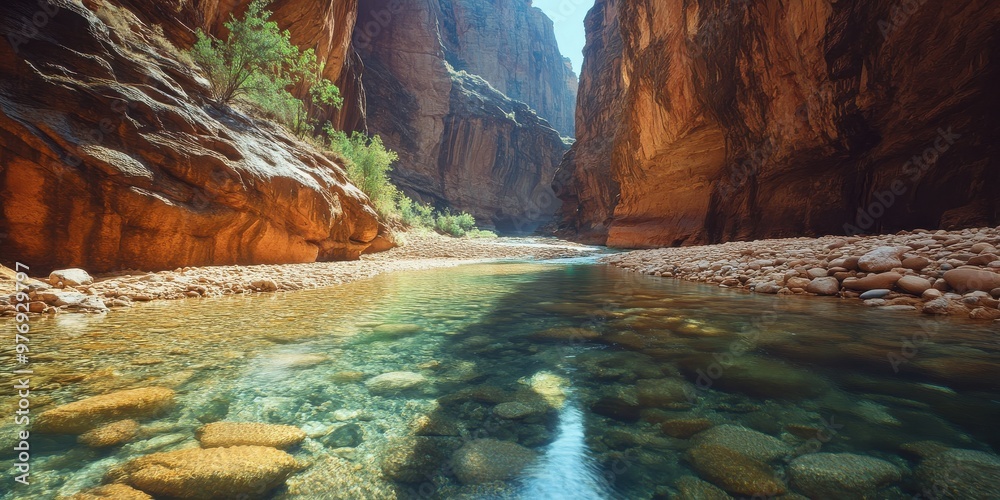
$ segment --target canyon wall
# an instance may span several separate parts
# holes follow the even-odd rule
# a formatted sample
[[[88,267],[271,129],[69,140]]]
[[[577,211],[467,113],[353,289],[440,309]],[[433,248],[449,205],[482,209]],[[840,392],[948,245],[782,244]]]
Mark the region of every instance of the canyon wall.
[[[164,8],[164,4],[146,3],[144,8],[94,0],[81,4],[67,0],[46,3],[18,0],[7,3],[0,17],[0,27],[6,38],[0,45],[0,221],[2,263],[24,262],[36,273],[55,267],[78,266],[94,271],[133,268],[152,270],[197,265],[278,263],[357,258],[383,230],[366,196],[348,182],[339,166],[281,129],[234,112],[223,114],[206,105],[207,84],[179,59],[175,46],[191,33],[191,27],[180,23],[198,13]],[[340,47],[344,55],[339,65],[350,66],[347,47]]]
[[[819,0],[780,3],[739,0],[598,0],[587,19],[587,44],[577,114],[577,140],[558,173],[554,187],[563,201],[560,228],[563,235],[623,247],[647,247],[799,235],[888,232],[902,229],[994,225],[1000,222],[999,95],[994,89],[1000,77],[999,5],[988,0],[923,1]]]
[[[386,145],[400,155],[391,177],[408,195],[441,208],[470,212],[482,224],[506,232],[529,232],[549,220],[559,204],[549,185],[566,149],[557,130],[553,129],[543,111],[551,112],[557,118],[568,106],[574,81],[558,53],[550,21],[525,2],[508,2],[492,11],[493,2],[362,0],[353,43],[364,64],[363,82],[367,97],[367,123],[369,131],[381,135]],[[506,27],[507,34],[498,34],[500,20],[523,24],[528,30],[522,34]],[[496,87],[504,87],[538,104],[522,103]],[[453,67],[449,61],[461,62],[465,70]],[[482,71],[497,79],[483,78],[475,72]],[[527,55],[532,46],[540,56]]]

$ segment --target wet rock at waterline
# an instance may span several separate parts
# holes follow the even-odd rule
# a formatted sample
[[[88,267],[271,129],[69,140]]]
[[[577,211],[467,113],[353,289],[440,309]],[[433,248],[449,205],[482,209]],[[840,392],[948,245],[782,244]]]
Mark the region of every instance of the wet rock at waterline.
[[[239,446],[263,446],[281,449],[286,449],[301,443],[306,437],[306,433],[295,426],[258,423],[240,422],[215,422],[200,427],[196,432],[196,436],[202,447],[207,448]]]
[[[789,470],[792,488],[815,499],[862,498],[871,498],[876,496],[879,490],[902,479],[902,472],[894,464],[872,457],[846,453],[815,453],[798,457],[790,463]]]
[[[513,477],[520,472],[534,460],[536,455],[533,451],[515,443],[490,439],[477,439],[466,444],[453,455],[452,460],[455,476],[464,484],[477,484],[495,481],[502,481]]]
[[[76,287],[82,285],[92,284],[94,280],[85,270],[76,268],[71,269],[57,270],[49,274],[49,282],[52,286],[65,287]]]
[[[187,449],[143,456],[111,469],[105,477],[107,482],[123,483],[155,496],[205,500],[227,497],[237,497],[258,498],[281,484],[292,474],[302,467],[292,456],[285,452],[274,448],[258,446],[234,446],[229,448]]]
[[[148,388],[126,390],[84,399],[48,410],[39,415],[32,428],[38,432],[79,434],[100,426],[106,422],[125,419],[139,419],[155,415],[171,407],[174,403],[175,392],[165,388],[152,387]]]

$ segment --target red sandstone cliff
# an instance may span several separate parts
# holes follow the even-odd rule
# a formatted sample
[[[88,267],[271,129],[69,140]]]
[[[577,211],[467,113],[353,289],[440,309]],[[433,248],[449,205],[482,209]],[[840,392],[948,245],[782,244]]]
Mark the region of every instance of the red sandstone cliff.
[[[916,227],[992,225],[1000,221],[1000,153],[998,43],[1000,4],[986,0],[958,0],[949,2],[837,1],[768,2],[689,0],[598,0],[587,21],[588,39],[577,114],[577,142],[563,164],[555,186],[564,202],[561,227],[566,235],[622,247],[659,246],[806,234],[891,231]]]
[[[272,263],[356,258],[377,235],[381,227],[366,197],[346,180],[339,166],[277,128],[234,113],[223,115],[204,105],[205,83],[180,60],[166,39],[181,40],[191,28],[182,21],[198,13],[165,12],[163,4],[136,2],[132,10],[100,1],[87,1],[87,7],[65,0],[45,4],[45,11],[31,0],[18,0],[5,4],[0,21],[8,42],[0,43],[0,233],[4,233],[2,260],[7,265],[16,259],[40,271],[53,267],[80,266],[96,271],[124,268],[161,269],[193,265]],[[344,34],[319,37],[331,47],[344,44]],[[332,61],[347,61],[347,47],[328,52]],[[36,28],[25,24],[24,19],[43,19]]]
[[[551,24],[542,22],[541,14],[522,1],[486,15],[488,2],[361,0],[354,41],[365,67],[362,78],[367,95],[368,131],[382,135],[386,145],[401,155],[392,176],[408,195],[436,205],[470,213],[482,223],[506,231],[530,231],[550,218],[559,205],[549,186],[565,149],[558,132],[526,105],[492,87],[498,86],[517,87],[526,98],[537,99],[542,107],[558,114],[555,100],[553,86],[567,86],[566,73],[554,41]],[[498,28],[497,19],[521,19],[534,28],[527,33],[487,33]],[[539,63],[523,60],[525,47],[540,46],[544,54]],[[474,74],[478,70],[494,75],[511,74],[496,85]],[[482,23],[471,24],[467,17],[476,8]],[[462,61],[469,71],[456,70],[447,61]],[[558,72],[550,63],[559,63]],[[567,100],[565,92],[558,102]]]

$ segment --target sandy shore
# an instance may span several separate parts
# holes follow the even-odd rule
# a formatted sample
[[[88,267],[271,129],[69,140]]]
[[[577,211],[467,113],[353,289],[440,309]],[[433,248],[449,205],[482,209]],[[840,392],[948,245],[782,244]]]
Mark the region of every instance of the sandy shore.
[[[406,245],[382,253],[363,256],[360,261],[275,265],[196,267],[149,273],[135,271],[93,276],[93,283],[69,284],[49,281],[48,276],[32,276],[30,309],[33,313],[49,314],[63,312],[100,312],[115,308],[128,307],[137,302],[266,292],[289,291],[327,287],[369,278],[389,272],[418,270],[503,259],[528,259],[541,260],[589,255],[600,251],[595,248],[558,240],[533,238],[457,239],[430,233],[406,233]],[[0,273],[0,315],[11,316],[15,314],[14,272],[4,267]]]
[[[707,283],[761,293],[819,295],[863,300],[865,305],[892,310],[910,310],[935,315],[967,316],[973,319],[1000,321],[1000,227],[949,231],[918,230],[896,234],[864,237],[836,237],[777,239],[730,243],[718,245],[637,251],[606,257],[601,261],[623,268],[650,275]]]

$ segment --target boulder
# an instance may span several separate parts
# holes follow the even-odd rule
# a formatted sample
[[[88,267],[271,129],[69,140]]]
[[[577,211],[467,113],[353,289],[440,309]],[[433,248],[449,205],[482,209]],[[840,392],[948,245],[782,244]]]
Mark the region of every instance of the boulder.
[[[906,292],[920,297],[927,290],[931,289],[932,285],[930,281],[924,278],[917,276],[903,276],[896,284],[897,287]]]
[[[902,479],[902,473],[896,466],[883,460],[867,456],[845,453],[814,453],[801,456],[792,461],[788,469],[792,487],[796,490],[814,499],[863,498],[873,498],[879,490]]]
[[[153,497],[143,492],[123,484],[110,484],[100,486],[71,496],[68,500],[153,500]]]
[[[879,273],[881,274],[870,275],[863,278],[845,279],[843,283],[844,287],[852,290],[861,291],[865,291],[879,289],[890,289],[903,277],[899,273],[893,272]]]
[[[990,271],[966,268],[960,268],[947,271],[944,275],[944,280],[954,289],[960,293],[964,293],[972,291],[990,291],[996,288],[1000,288],[1000,274]]]
[[[695,445],[717,445],[757,461],[768,462],[789,455],[794,451],[789,445],[772,436],[741,426],[727,424],[710,428],[694,437]]]
[[[202,447],[207,448],[239,446],[265,446],[280,449],[286,449],[299,444],[305,439],[306,433],[297,427],[292,426],[261,423],[227,422],[214,422],[200,427],[196,432],[196,436]]]
[[[175,392],[171,389],[156,387],[126,390],[88,398],[51,409],[40,414],[34,423],[33,430],[45,433],[57,433],[80,434],[112,421],[150,417],[170,408],[174,402]]]
[[[841,286],[839,281],[834,277],[819,277],[812,280],[806,288],[807,292],[819,295],[828,296],[836,295],[840,290]]]
[[[469,442],[453,454],[452,463],[455,475],[461,483],[468,485],[507,480],[517,475],[535,459],[535,452],[516,443],[491,439],[478,439]]]
[[[92,448],[102,448],[116,446],[130,441],[135,438],[139,431],[140,425],[137,421],[129,419],[111,423],[91,430],[77,437],[79,443]]]
[[[158,497],[193,499],[240,498],[263,498],[267,492],[282,484],[290,476],[302,467],[289,453],[271,447],[253,446],[236,446],[226,448],[193,448],[149,455],[137,458],[111,469],[105,477],[106,482],[123,483]]]
[[[1000,456],[979,451],[956,449],[950,449],[922,461],[914,472],[918,486],[921,491],[935,492],[935,498],[950,499],[991,499],[1000,498]]]
[[[858,259],[858,266],[862,271],[879,273],[890,271],[903,265],[899,257],[901,253],[899,248],[886,246],[877,248],[865,254]]]
[[[694,435],[711,428],[713,424],[710,420],[703,418],[693,418],[689,419],[675,419],[667,420],[661,423],[661,430],[666,434],[672,437],[683,439],[687,439]]]
[[[365,382],[366,386],[372,394],[391,394],[422,387],[428,382],[428,378],[418,373],[402,371],[382,374],[372,378]]]
[[[704,478],[734,495],[743,495],[768,497],[782,494],[787,491],[784,483],[776,477],[774,471],[767,465],[723,446],[711,444],[701,444],[690,449],[687,456],[695,470]]]
[[[913,257],[906,258],[902,260],[902,267],[912,270],[917,271],[923,270],[930,264],[930,260],[924,257],[917,256]]]
[[[49,278],[49,283],[54,286],[58,286],[61,282],[63,286],[74,287],[91,284],[93,283],[93,279],[85,270],[77,268],[58,270],[51,272]]]

